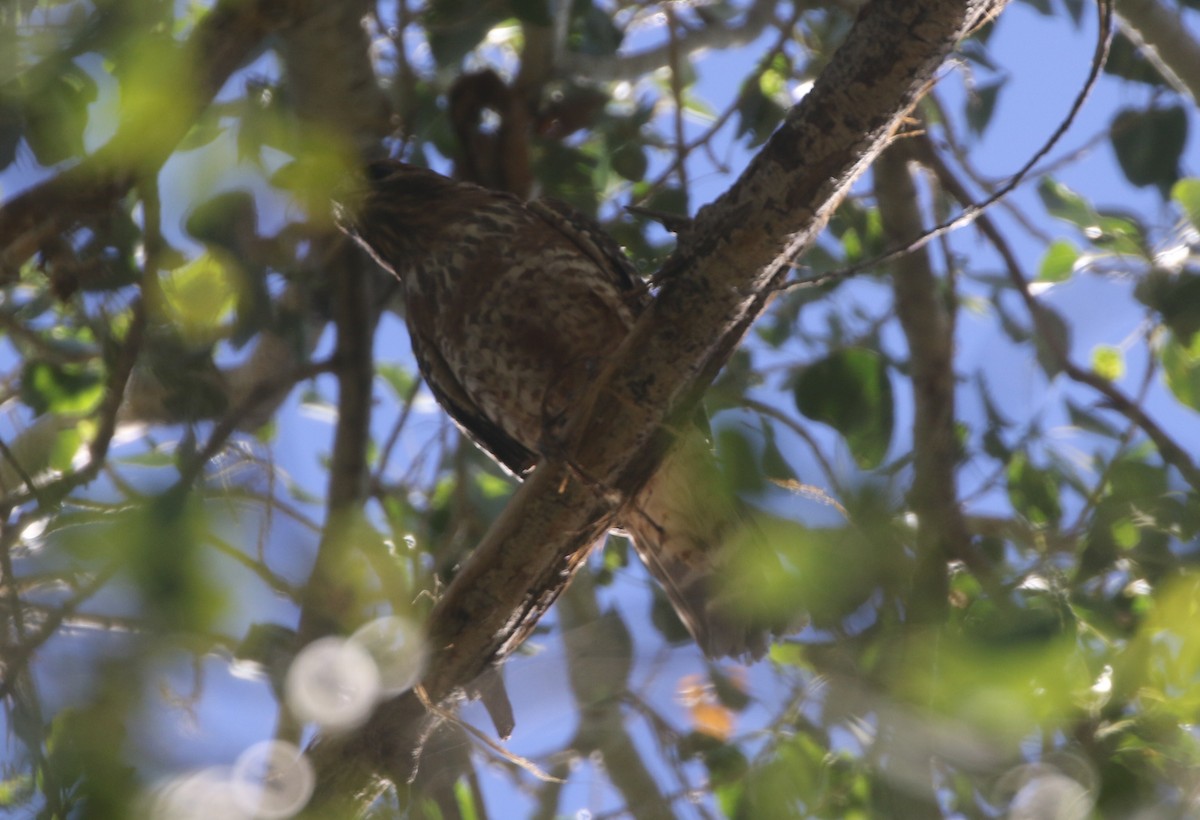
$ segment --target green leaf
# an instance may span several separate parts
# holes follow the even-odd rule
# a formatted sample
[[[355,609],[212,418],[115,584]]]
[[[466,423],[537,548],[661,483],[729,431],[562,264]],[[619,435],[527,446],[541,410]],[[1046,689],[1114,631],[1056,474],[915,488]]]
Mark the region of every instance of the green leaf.
[[[1123,353],[1120,348],[1108,345],[1097,345],[1092,352],[1092,368],[1100,376],[1110,381],[1117,381],[1124,375],[1125,365]]]
[[[83,135],[88,120],[87,105],[97,99],[97,85],[88,74],[73,63],[68,62],[59,72],[47,77],[44,72],[30,72],[35,75],[26,89],[24,102],[25,138],[39,164],[49,166],[84,153]]]
[[[786,113],[786,109],[762,91],[758,82],[746,82],[736,104],[739,117],[737,137],[750,136],[749,143],[751,147],[762,144],[771,135]]]
[[[104,392],[103,380],[97,368],[75,364],[55,364],[31,360],[26,365],[21,378],[21,399],[38,414],[49,412],[64,415],[88,413],[96,407]]]
[[[1185,271],[1177,275],[1156,267],[1135,287],[1134,294],[1137,299],[1160,314],[1164,322],[1186,346],[1200,328],[1200,274]]]
[[[185,152],[203,147],[209,144],[227,130],[220,122],[220,113],[215,109],[208,107],[198,118],[178,145],[177,150]]]
[[[1098,210],[1096,230],[1088,234],[1095,245],[1116,253],[1141,256],[1148,259],[1152,256],[1147,251],[1146,232],[1137,216],[1111,209]]]
[[[1195,410],[1200,410],[1200,333],[1192,336],[1191,344],[1186,346],[1177,338],[1173,338],[1160,348],[1159,356],[1164,368],[1167,385],[1178,400]]]
[[[464,776],[459,778],[454,785],[455,801],[461,817],[465,820],[478,820],[479,814],[475,799],[475,794],[472,788],[470,779]]]
[[[891,440],[894,421],[893,393],[885,362],[877,352],[863,348],[851,348],[838,351],[811,365],[801,372],[794,385],[796,406],[807,417],[828,424],[842,434],[859,466],[870,469],[878,465],[886,455]]]
[[[1089,202],[1066,186],[1049,177],[1045,177],[1039,182],[1038,193],[1047,211],[1053,216],[1071,223],[1086,232],[1096,227],[1100,219]]]
[[[1048,282],[1061,282],[1069,279],[1079,256],[1079,252],[1072,242],[1064,240],[1057,240],[1048,247],[1043,257],[1037,277],[1039,281]]]
[[[1188,178],[1179,180],[1171,189],[1171,197],[1183,210],[1193,227],[1200,229],[1200,178]]]
[[[634,142],[626,142],[615,148],[610,157],[611,165],[614,171],[622,177],[630,181],[636,182],[644,179],[648,166],[648,160],[644,147]]]
[[[1062,371],[1062,363],[1059,352],[1070,350],[1070,328],[1058,313],[1040,303],[1037,307],[1040,319],[1037,325],[1039,331],[1036,338],[1036,347],[1037,359],[1048,379],[1052,379]]]
[[[977,135],[982,133],[990,122],[994,112],[999,92],[1006,82],[1003,78],[975,88],[967,100],[966,117],[970,130]]]
[[[1050,473],[1033,465],[1024,453],[1017,453],[1009,463],[1007,471],[1008,495],[1015,510],[1034,524],[1041,525],[1055,525],[1061,517],[1061,508],[1058,483]]]
[[[1122,170],[1129,181],[1139,187],[1158,186],[1165,196],[1179,176],[1179,163],[1187,138],[1187,113],[1181,105],[1167,108],[1154,108],[1147,110],[1123,110],[1114,120],[1111,132],[1111,142]]]

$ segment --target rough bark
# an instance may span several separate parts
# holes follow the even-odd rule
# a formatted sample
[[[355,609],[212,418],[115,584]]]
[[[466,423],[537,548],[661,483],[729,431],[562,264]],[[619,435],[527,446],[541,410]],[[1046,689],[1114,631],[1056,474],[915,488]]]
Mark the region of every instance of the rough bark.
[[[1004,4],[987,0],[877,0],[865,6],[849,36],[808,96],[796,107],[732,189],[697,215],[696,223],[662,271],[660,295],[597,379],[560,452],[547,456],[521,488],[434,609],[429,626],[432,658],[422,686],[432,701],[445,700],[516,647],[559,594],[622,503],[649,477],[669,443],[669,422],[692,405],[791,270],[791,261],[812,243],[855,179],[872,161],[959,38]],[[370,797],[380,776],[406,781],[411,772],[424,714],[411,692],[381,706],[371,721],[356,733],[320,740],[310,749],[320,777],[311,811],[324,817],[340,800]]]

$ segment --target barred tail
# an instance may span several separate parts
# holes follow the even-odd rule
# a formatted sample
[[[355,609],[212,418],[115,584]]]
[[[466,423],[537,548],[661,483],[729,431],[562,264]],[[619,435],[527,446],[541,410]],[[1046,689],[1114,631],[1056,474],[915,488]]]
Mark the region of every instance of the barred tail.
[[[640,558],[664,590],[675,611],[708,657],[761,657],[768,647],[772,627],[756,624],[740,605],[752,591],[731,588],[731,583],[745,582],[752,574],[730,572],[732,542],[739,529],[747,525],[732,494],[728,491],[707,442],[698,434],[682,442],[667,458],[632,504],[620,526],[630,534]]]

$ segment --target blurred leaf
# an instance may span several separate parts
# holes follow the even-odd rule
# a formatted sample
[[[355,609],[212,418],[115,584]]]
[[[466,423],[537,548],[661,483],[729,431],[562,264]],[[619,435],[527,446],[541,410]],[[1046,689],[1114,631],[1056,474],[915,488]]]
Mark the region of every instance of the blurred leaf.
[[[59,365],[33,360],[26,362],[21,379],[21,398],[36,414],[49,413],[66,416],[73,415],[84,415],[93,411],[103,397],[104,390],[103,379],[97,367],[90,365],[66,364]]]
[[[684,216],[689,216],[689,205],[687,192],[681,188],[670,186],[666,186],[655,190],[646,203],[646,208],[656,211]]]
[[[1135,287],[1134,296],[1141,302],[1160,314],[1164,323],[1183,344],[1188,345],[1200,327],[1200,273],[1185,271],[1176,275],[1162,268],[1153,268]]]
[[[384,380],[390,387],[396,399],[403,401],[407,399],[418,377],[407,369],[391,363],[381,362],[376,364],[376,374]]]
[[[240,280],[240,274],[231,255],[214,250],[200,255],[190,263],[166,276],[162,284],[162,292],[165,299],[166,317],[173,322],[186,342],[198,346],[212,343],[221,336],[237,302]]]
[[[1120,431],[1098,414],[1082,407],[1069,400],[1065,403],[1071,424],[1087,431],[1112,438],[1120,437]]]
[[[974,88],[968,97],[966,109],[966,118],[970,130],[977,135],[982,134],[990,122],[994,112],[999,93],[1005,84],[1007,79],[1002,78]]]
[[[32,775],[17,774],[0,779],[0,808],[13,809],[28,804],[36,794],[35,783]]]
[[[632,141],[623,143],[612,152],[610,159],[613,170],[626,179],[634,182],[642,180],[645,176],[648,166],[648,159],[644,147]]]
[[[1062,514],[1059,494],[1058,481],[1048,472],[1033,465],[1024,453],[1019,452],[1014,455],[1007,468],[1007,482],[1009,499],[1015,511],[1035,525],[1044,526],[1056,526]]]
[[[1070,328],[1058,313],[1043,304],[1038,304],[1037,309],[1040,315],[1036,340],[1037,350],[1037,359],[1048,379],[1052,379],[1062,371],[1062,357],[1070,348]]]
[[[1169,84],[1135,44],[1123,33],[1118,31],[1113,39],[1108,58],[1104,65],[1104,72],[1112,75],[1161,88],[1169,88]]]
[[[475,792],[472,786],[472,778],[463,775],[455,781],[454,786],[455,803],[463,820],[478,820],[479,816]]]
[[[1098,213],[1096,232],[1088,235],[1095,245],[1115,253],[1139,256],[1146,258],[1151,257],[1147,251],[1146,232],[1140,220],[1135,216],[1125,212],[1119,212],[1113,209],[1101,209]]]
[[[608,11],[599,7],[591,0],[577,0],[573,5],[573,25],[569,42],[572,51],[595,56],[611,56],[617,52],[623,40],[623,32],[617,27]]]
[[[184,229],[194,238],[202,242],[211,243],[235,252],[243,249],[248,241],[257,235],[257,210],[253,196],[248,190],[238,189],[220,193],[196,205],[186,219]]]
[[[13,492],[24,484],[22,474],[36,480],[48,470],[64,471],[69,467],[81,443],[81,434],[78,420],[72,416],[44,413],[36,418],[15,436],[6,441],[9,453],[0,457],[0,492]]]
[[[479,45],[490,30],[507,16],[502,5],[495,3],[479,3],[474,0],[434,0],[427,6],[424,16],[427,37],[431,52],[438,65],[448,67],[458,66],[466,56]]]
[[[1068,280],[1073,272],[1075,264],[1080,256],[1078,250],[1071,242],[1064,240],[1059,240],[1052,243],[1047,249],[1042,259],[1038,274],[1037,280],[1047,282],[1060,282]]]
[[[1194,410],[1200,411],[1200,334],[1194,334],[1189,345],[1185,345],[1177,338],[1173,337],[1159,349],[1159,356],[1164,368],[1167,385],[1178,400]]]
[[[1165,196],[1179,176],[1179,163],[1187,138],[1188,115],[1182,105],[1166,108],[1152,108],[1148,110],[1125,109],[1116,116],[1111,131],[1111,141],[1122,171],[1131,183],[1140,187],[1153,185],[1158,187]]]
[[[1089,202],[1066,186],[1048,177],[1044,177],[1038,184],[1038,193],[1048,213],[1055,217],[1072,223],[1085,232],[1096,229],[1099,218]]]
[[[842,434],[860,467],[868,469],[878,466],[886,455],[891,441],[894,418],[894,405],[891,385],[885,361],[877,352],[863,348],[848,348],[836,352],[804,369],[795,381],[794,394],[797,407],[806,417],[828,424]]]
[[[197,500],[176,490],[172,490],[150,500],[145,506],[127,511],[113,527],[109,546],[124,556],[123,567],[138,589],[145,625],[153,631],[204,633],[221,613],[226,591],[207,566],[208,557],[201,540],[206,527],[206,515]]]
[[[221,123],[221,114],[217,109],[210,107],[204,110],[177,146],[177,151],[184,152],[198,149],[210,144],[228,130]]]
[[[551,26],[553,22],[546,0],[509,0],[514,16],[523,22],[529,23],[540,26]]]
[[[739,427],[727,426],[721,428],[717,434],[717,448],[724,473],[734,491],[741,493],[755,493],[761,491],[766,483],[760,468],[755,445],[750,441],[745,431]]]
[[[598,196],[594,178],[597,165],[596,159],[581,149],[555,142],[545,143],[542,160],[537,169],[539,180],[545,185],[546,193],[565,201],[589,216],[596,216]]]
[[[1200,230],[1200,178],[1189,178],[1180,180],[1172,187],[1171,198],[1180,205],[1193,227]]]
[[[28,85],[24,88],[23,107],[26,139],[39,164],[50,166],[84,153],[83,135],[88,121],[87,105],[96,100],[98,91],[95,81],[84,71],[72,62],[68,62],[52,74],[36,70],[29,72]]]
[[[187,118],[195,116],[190,95],[196,94],[195,68],[182,46],[172,38],[156,31],[123,43],[114,61],[113,71],[120,84],[121,136],[125,139],[120,145],[123,160],[135,165],[160,152],[165,155],[175,146],[167,142],[191,125]]]
[[[1092,369],[1100,376],[1110,381],[1117,381],[1124,375],[1125,369],[1124,355],[1120,348],[1109,345],[1097,345],[1092,352]]]
[[[739,123],[736,133],[738,137],[749,136],[748,146],[753,147],[764,143],[783,119],[786,109],[772,98],[763,93],[757,82],[748,81],[744,84],[736,105],[739,117]]]

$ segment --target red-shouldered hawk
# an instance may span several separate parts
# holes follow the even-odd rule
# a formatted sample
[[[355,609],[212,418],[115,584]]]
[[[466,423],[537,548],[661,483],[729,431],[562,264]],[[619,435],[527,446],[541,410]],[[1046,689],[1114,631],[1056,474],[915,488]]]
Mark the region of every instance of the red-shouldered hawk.
[[[397,161],[379,161],[368,166],[366,187],[341,208],[342,227],[402,282],[408,326],[416,359],[429,388],[462,430],[518,478],[534,467],[543,442],[553,441],[548,425],[562,425],[607,356],[618,347],[651,297],[625,256],[597,226],[565,204],[542,201],[527,202]],[[718,468],[701,431],[679,442],[621,518],[619,527],[630,534],[637,551],[702,649],[710,656],[762,655],[767,641],[766,629],[749,624],[721,592],[719,576],[728,560],[720,548],[738,520],[733,500],[719,488]]]

